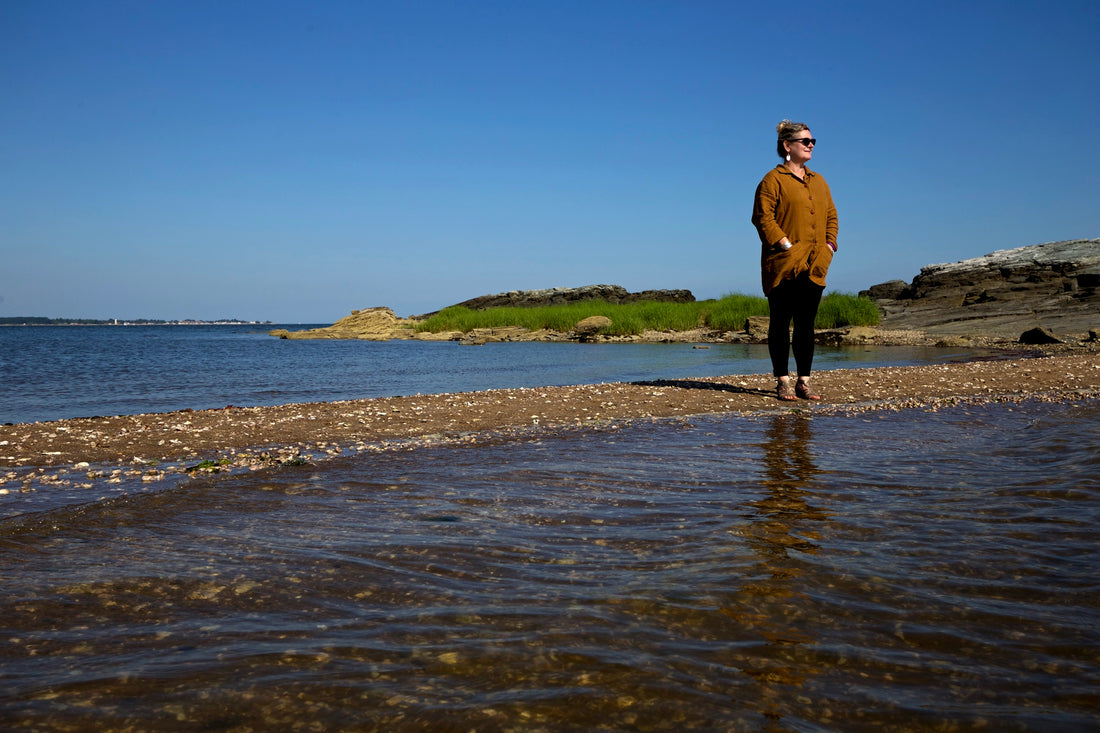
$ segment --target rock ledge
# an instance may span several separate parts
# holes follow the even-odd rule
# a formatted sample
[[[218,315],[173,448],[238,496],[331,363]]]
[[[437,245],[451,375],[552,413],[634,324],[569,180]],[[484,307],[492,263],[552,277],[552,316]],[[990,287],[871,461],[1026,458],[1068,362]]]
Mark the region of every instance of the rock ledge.
[[[1037,328],[1056,334],[1082,337],[1100,324],[1100,239],[1081,239],[1047,243],[999,251],[976,258],[924,267],[911,283],[896,280],[874,286],[859,294],[875,300],[883,314],[882,329],[919,330],[932,335],[1014,338]]]

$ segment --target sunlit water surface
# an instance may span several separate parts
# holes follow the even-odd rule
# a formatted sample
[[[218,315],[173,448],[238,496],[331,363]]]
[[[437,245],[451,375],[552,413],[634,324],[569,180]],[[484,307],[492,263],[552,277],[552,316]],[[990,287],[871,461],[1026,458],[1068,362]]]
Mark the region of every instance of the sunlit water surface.
[[[0,722],[40,730],[709,730],[971,730],[1096,731],[1100,711],[1100,405],[1086,403],[958,408],[848,416],[707,417],[491,443],[339,458],[326,463],[204,480],[78,504],[66,503],[0,522],[0,626]]]
[[[481,390],[771,372],[766,345],[713,344],[697,349],[690,344],[650,344],[492,343],[474,347],[451,342],[326,340],[281,340],[251,326],[146,326],[0,327],[0,423],[20,423],[80,417],[242,406],[255,406]],[[820,347],[816,359],[817,369],[916,364],[975,357],[977,351],[926,347]]]

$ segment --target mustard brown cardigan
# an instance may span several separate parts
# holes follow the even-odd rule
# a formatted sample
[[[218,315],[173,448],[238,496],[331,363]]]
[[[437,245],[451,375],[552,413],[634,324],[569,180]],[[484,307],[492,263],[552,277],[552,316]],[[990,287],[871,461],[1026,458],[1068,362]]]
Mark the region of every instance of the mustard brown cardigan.
[[[837,213],[827,184],[822,176],[808,169],[804,180],[797,177],[785,165],[781,164],[766,174],[756,190],[752,218],[761,240],[761,270],[763,291],[766,296],[784,279],[793,279],[807,272],[811,281],[823,286],[834,252],[828,243],[836,244],[838,231]],[[786,236],[793,246],[785,251],[777,243]]]

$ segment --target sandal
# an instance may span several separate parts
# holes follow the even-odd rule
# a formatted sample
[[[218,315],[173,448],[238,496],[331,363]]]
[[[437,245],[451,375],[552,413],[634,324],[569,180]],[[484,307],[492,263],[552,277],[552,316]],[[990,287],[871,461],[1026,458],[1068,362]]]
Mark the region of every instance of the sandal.
[[[821,399],[820,395],[812,392],[808,383],[809,382],[799,381],[796,386],[795,391],[798,397],[803,399],[812,401]]]
[[[791,382],[789,378],[785,380],[777,380],[777,386],[776,390],[778,399],[782,401],[794,401],[797,399]]]

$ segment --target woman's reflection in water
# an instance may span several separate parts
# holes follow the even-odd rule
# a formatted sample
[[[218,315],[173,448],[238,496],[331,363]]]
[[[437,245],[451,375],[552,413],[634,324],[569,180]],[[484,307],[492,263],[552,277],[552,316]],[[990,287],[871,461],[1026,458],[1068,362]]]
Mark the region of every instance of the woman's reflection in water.
[[[736,645],[733,664],[752,677],[757,686],[752,704],[762,715],[777,721],[807,678],[821,672],[810,649],[815,639],[805,597],[800,591],[798,579],[806,570],[803,555],[817,553],[819,536],[813,524],[828,518],[827,512],[809,502],[814,493],[808,489],[818,472],[813,453],[811,418],[786,413],[772,418],[763,443],[763,497],[746,505],[752,510],[750,523],[739,530],[758,560],[723,611],[738,623],[738,635],[746,640]]]

